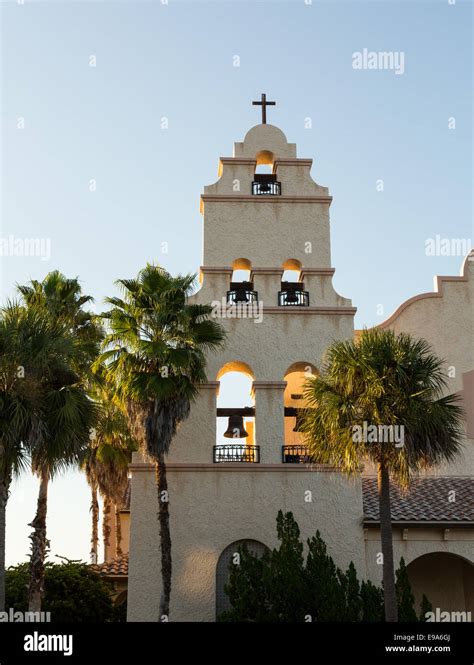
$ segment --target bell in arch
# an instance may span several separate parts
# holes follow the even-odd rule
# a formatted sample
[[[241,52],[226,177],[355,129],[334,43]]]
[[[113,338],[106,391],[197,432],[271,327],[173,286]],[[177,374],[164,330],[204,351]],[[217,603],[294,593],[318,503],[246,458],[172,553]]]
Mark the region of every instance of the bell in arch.
[[[286,302],[289,303],[294,304],[298,303],[298,295],[296,291],[297,290],[292,289],[287,291],[286,296]]]
[[[228,427],[226,431],[223,436],[226,438],[243,438],[249,436],[248,432],[245,430],[243,416],[239,415],[230,415],[228,421]]]

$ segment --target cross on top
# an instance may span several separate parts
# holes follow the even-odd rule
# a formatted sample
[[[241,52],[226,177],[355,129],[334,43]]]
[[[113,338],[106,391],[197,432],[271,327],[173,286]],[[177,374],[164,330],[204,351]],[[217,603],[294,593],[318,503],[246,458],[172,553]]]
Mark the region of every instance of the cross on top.
[[[266,98],[266,94],[262,93],[261,97],[261,101],[254,101],[253,100],[252,105],[262,106],[262,124],[266,124],[266,106],[275,106],[277,102],[273,101],[267,101]]]

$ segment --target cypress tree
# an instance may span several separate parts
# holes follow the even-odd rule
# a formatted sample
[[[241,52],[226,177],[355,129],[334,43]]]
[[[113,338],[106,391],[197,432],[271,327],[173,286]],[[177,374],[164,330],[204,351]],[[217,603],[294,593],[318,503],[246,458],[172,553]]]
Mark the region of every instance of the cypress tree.
[[[400,560],[399,568],[396,572],[396,590],[398,605],[398,620],[401,622],[413,622],[418,620],[415,609],[415,599],[413,594],[411,588],[405,563],[403,557]]]

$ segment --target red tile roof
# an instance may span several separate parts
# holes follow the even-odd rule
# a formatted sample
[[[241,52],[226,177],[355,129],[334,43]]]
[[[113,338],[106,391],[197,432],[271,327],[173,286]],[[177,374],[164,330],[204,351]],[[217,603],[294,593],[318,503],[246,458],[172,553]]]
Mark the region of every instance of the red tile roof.
[[[101,564],[92,565],[91,568],[101,576],[105,577],[114,576],[128,576],[129,555],[127,554],[122,555],[122,556]]]
[[[427,477],[414,480],[408,492],[404,494],[395,484],[391,484],[391,506],[392,522],[434,522],[456,524],[467,526],[470,522],[474,527],[474,477],[442,477]],[[363,496],[364,524],[368,526],[380,523],[377,483],[377,478],[362,478]]]

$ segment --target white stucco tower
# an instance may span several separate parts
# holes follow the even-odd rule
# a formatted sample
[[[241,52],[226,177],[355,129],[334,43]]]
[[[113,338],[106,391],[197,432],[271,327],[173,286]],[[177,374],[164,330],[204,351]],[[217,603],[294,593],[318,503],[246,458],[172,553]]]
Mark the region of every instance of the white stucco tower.
[[[302,386],[307,375],[319,369],[324,352],[334,339],[352,339],[354,310],[351,301],[338,295],[332,285],[329,211],[331,199],[327,188],[317,184],[310,175],[312,160],[297,157],[296,148],[277,127],[261,123],[249,130],[243,142],[234,144],[234,156],[220,158],[218,182],[206,187],[200,201],[204,224],[204,252],[200,289],[194,297],[196,302],[221,303],[222,322],[228,332],[224,351],[208,358],[208,383],[202,387],[189,419],[181,426],[168,459],[173,566],[171,621],[213,621],[225,605],[223,587],[228,560],[240,541],[247,540],[254,549],[276,546],[275,520],[278,510],[293,511],[305,539],[319,529],[338,565],[345,568],[351,559],[364,577],[363,513],[360,480],[349,480],[334,469],[307,465],[297,426],[297,409],[303,405]],[[129,584],[129,620],[158,621],[160,574],[156,497],[153,469],[138,458],[132,463],[132,488]],[[252,382],[245,424],[249,437],[218,440],[217,415],[240,415],[235,409],[217,411],[220,383],[227,372],[240,371]]]

